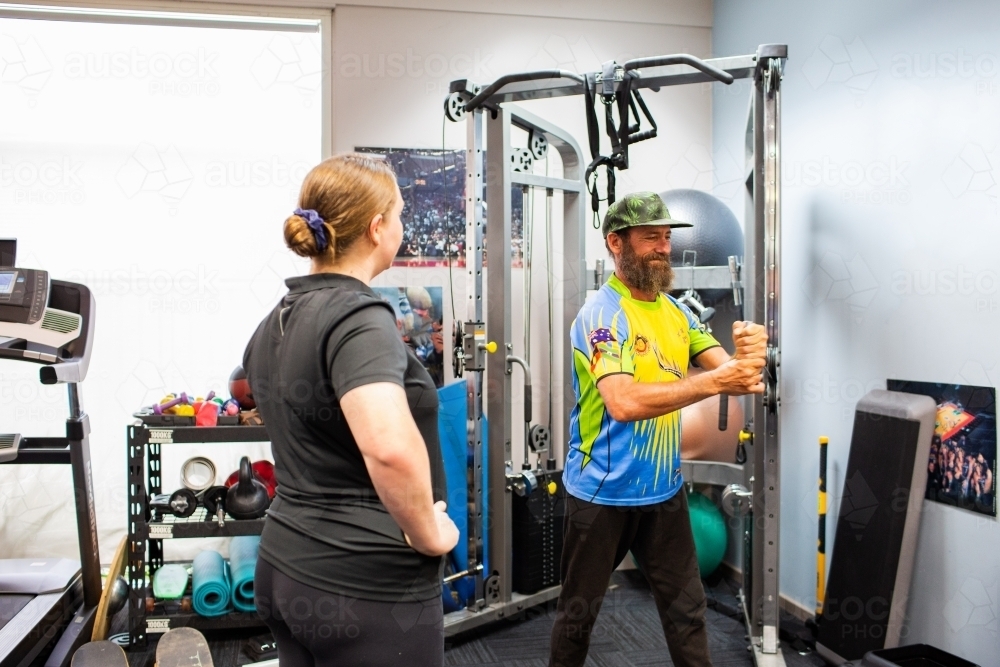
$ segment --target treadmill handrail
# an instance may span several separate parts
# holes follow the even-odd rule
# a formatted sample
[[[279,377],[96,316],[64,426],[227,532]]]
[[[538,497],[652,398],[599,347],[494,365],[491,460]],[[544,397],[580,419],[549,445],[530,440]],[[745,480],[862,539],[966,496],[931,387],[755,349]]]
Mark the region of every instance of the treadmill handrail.
[[[22,338],[11,338],[0,345],[0,357],[44,365],[39,370],[39,377],[42,384],[79,383],[85,379],[89,368],[94,336],[94,316],[96,312],[96,302],[91,290],[82,284],[56,280],[50,280],[49,307],[67,311],[65,300],[76,301],[78,306],[69,311],[81,316],[81,331],[78,337],[57,349]],[[71,293],[78,292],[78,296]]]
[[[61,437],[26,437],[21,439],[17,452],[16,458],[8,461],[0,462],[0,465],[38,465],[61,464],[71,464],[70,438]]]
[[[82,284],[56,280],[50,280],[50,295],[60,289],[67,290],[74,289],[79,291],[79,314],[82,318],[82,328],[81,335],[63,348],[71,353],[70,357],[58,363],[42,367],[39,372],[41,384],[78,383],[83,381],[88,371],[93,344],[94,328],[93,324],[96,311],[96,301],[90,289]]]
[[[23,339],[13,339],[4,345],[0,345],[0,358],[4,358],[46,365],[60,363],[59,358],[49,352],[42,352],[29,348],[16,347],[17,343],[23,341]]]

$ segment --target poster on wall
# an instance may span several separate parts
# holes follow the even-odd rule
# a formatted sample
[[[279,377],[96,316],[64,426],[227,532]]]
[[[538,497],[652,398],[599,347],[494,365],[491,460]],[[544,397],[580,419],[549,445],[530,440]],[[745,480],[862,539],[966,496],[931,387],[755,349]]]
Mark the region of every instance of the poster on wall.
[[[356,152],[376,155],[385,159],[393,166],[404,202],[404,206],[401,216],[404,228],[403,241],[393,265],[415,267],[464,266],[466,245],[465,192],[465,150],[451,150],[368,147],[357,147]],[[522,266],[522,230],[523,204],[521,189],[515,186],[512,190],[512,264],[516,267]]]
[[[996,513],[997,436],[995,388],[897,380],[888,380],[888,390],[927,395],[934,399],[937,405],[935,428],[928,463],[928,478],[925,498],[995,517]]]
[[[442,287],[386,287],[379,286],[371,288],[392,307],[396,317],[396,322],[404,342],[411,348],[417,358],[428,371],[437,387],[442,387],[444,383],[444,350],[442,296]]]

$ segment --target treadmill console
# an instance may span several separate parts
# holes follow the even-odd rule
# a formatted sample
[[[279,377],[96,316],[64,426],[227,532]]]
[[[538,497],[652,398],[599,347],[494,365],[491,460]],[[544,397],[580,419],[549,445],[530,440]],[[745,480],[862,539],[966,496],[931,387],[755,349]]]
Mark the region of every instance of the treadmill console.
[[[48,273],[43,270],[27,269],[8,267],[0,267],[0,321],[24,324],[33,324],[42,318],[48,299]]]

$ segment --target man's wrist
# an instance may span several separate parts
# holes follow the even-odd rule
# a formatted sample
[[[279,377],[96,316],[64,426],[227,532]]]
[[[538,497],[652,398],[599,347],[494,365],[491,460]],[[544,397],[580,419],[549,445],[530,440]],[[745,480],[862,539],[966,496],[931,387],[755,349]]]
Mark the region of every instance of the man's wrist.
[[[705,382],[704,391],[701,393],[705,393],[709,396],[721,393],[721,384],[718,379],[718,374],[717,369],[714,369],[693,377],[696,380],[701,380]]]

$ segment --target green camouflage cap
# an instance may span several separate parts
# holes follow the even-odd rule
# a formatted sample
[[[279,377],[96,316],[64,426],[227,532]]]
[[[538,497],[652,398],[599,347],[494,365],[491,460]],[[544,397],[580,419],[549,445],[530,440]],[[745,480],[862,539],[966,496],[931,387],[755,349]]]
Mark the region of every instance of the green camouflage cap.
[[[638,192],[629,194],[613,203],[607,210],[602,227],[602,233],[605,238],[612,232],[617,232],[623,229],[636,226],[659,225],[668,225],[672,228],[677,227],[692,227],[691,223],[678,221],[672,218],[665,204],[658,194],[651,192]]]

